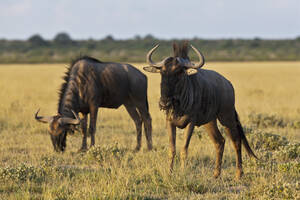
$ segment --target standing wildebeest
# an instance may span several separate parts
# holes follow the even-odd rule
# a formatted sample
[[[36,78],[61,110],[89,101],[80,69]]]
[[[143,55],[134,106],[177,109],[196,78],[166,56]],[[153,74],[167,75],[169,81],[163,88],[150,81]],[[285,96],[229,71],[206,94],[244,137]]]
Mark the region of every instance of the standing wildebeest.
[[[95,145],[95,136],[98,107],[113,108],[117,108],[123,104],[136,125],[137,137],[137,143],[136,150],[138,151],[141,147],[142,124],[143,122],[147,141],[148,149],[152,150],[152,132],[151,117],[149,113],[147,94],[147,77],[134,67],[128,64],[124,64],[103,62],[90,57],[85,56],[75,60],[68,69],[64,78],[64,82],[61,87],[58,105],[58,114],[54,116],[48,117],[38,116],[38,111],[35,116],[38,121],[50,124],[49,129],[53,146],[55,150],[65,151],[67,131],[73,131],[75,125],[81,124],[81,129],[83,136],[81,151],[87,150],[87,127],[88,113],[90,113],[90,120],[89,131],[91,138],[91,146]],[[76,116],[80,112],[84,115],[81,120]]]
[[[252,156],[256,157],[250,147],[244,133],[235,108],[235,99],[234,90],[230,82],[221,75],[214,71],[210,70],[200,69],[204,64],[204,57],[197,49],[191,46],[198,56],[200,60],[198,64],[193,64],[188,57],[188,43],[186,42],[181,46],[173,44],[174,52],[174,56],[165,58],[164,60],[158,63],[154,63],[151,58],[153,52],[157,49],[158,45],[149,51],[147,58],[147,62],[151,65],[143,68],[146,71],[161,74],[161,96],[159,104],[160,108],[166,111],[167,131],[168,129],[170,148],[170,155],[171,161],[169,170],[173,171],[173,163],[176,152],[176,127],[181,128],[185,128],[185,143],[181,153],[182,165],[184,167],[187,155],[188,148],[194,127],[204,125],[209,133],[210,137],[214,143],[217,156],[214,177],[218,177],[221,172],[221,165],[225,141],[217,126],[217,118],[223,126],[225,126],[226,132],[232,141],[236,154],[236,177],[240,178],[242,174],[242,165],[241,144],[242,142],[248,154]]]

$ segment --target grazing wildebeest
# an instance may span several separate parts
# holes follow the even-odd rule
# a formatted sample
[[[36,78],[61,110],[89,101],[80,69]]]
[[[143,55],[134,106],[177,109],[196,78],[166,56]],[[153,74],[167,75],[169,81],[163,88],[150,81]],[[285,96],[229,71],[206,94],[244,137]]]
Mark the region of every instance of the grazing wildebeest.
[[[151,65],[143,68],[146,71],[161,74],[161,95],[159,103],[160,108],[166,111],[167,130],[169,135],[170,155],[171,162],[170,165],[170,171],[173,171],[173,163],[176,152],[176,127],[183,129],[185,127],[185,143],[181,152],[181,159],[182,167],[184,167],[187,155],[188,148],[194,127],[204,125],[206,128],[215,146],[217,156],[214,177],[218,177],[221,172],[221,165],[225,141],[217,126],[217,119],[225,128],[228,135],[233,143],[236,154],[236,177],[240,178],[243,172],[242,165],[241,144],[243,144],[248,154],[252,156],[256,157],[250,147],[246,138],[235,108],[235,99],[234,90],[230,82],[221,75],[214,71],[210,70],[200,69],[204,64],[204,57],[195,47],[191,46],[198,56],[200,60],[197,64],[192,63],[188,56],[188,43],[186,42],[180,46],[175,43],[173,44],[174,56],[165,58],[164,60],[158,63],[153,62],[151,58],[152,54],[158,47],[157,45],[147,53],[147,62]]]
[[[90,116],[89,133],[91,137],[91,146],[95,145],[95,136],[98,107],[113,108],[117,108],[123,104],[136,125],[137,137],[137,142],[136,151],[140,150],[141,146],[142,125],[144,122],[145,136],[146,136],[148,149],[152,150],[152,132],[151,117],[149,113],[147,94],[147,77],[133,66],[128,64],[123,64],[108,62],[102,62],[96,59],[85,56],[75,60],[68,69],[64,78],[64,82],[61,87],[60,92],[58,106],[58,115],[48,117],[38,116],[38,110],[34,118],[39,121],[50,124],[49,129],[53,146],[56,151],[64,151],[66,146],[66,139],[67,133],[74,130],[74,125],[81,124],[81,130],[83,137],[81,150],[85,151],[87,148],[87,127],[88,113]],[[76,114],[81,112],[84,117],[80,120]]]

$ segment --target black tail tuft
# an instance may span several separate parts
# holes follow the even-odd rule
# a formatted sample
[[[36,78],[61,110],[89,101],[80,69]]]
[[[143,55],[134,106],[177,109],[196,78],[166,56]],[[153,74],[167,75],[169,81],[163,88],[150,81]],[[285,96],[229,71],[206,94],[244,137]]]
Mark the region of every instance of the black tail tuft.
[[[248,142],[243,129],[239,120],[239,118],[237,113],[235,110],[236,119],[237,123],[237,127],[238,131],[240,134],[242,141],[242,143],[246,150],[248,155],[251,156],[252,156],[257,159],[258,159],[257,157],[252,150]]]

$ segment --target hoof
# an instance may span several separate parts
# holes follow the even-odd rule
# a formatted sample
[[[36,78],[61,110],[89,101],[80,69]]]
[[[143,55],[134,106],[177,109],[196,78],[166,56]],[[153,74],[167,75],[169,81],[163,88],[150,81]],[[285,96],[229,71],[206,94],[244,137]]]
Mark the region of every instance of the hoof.
[[[236,173],[236,180],[240,180],[243,175],[243,171],[238,170]]]
[[[78,153],[84,153],[88,151],[88,149],[86,148],[82,148],[78,150]]]
[[[171,163],[170,163],[169,167],[170,165],[169,170],[169,174],[173,174],[174,169],[173,166],[173,162]]]
[[[140,147],[137,147],[134,149],[134,153],[136,153],[140,151]]]
[[[214,178],[218,178],[220,176],[221,172],[220,170],[215,170],[213,176]]]

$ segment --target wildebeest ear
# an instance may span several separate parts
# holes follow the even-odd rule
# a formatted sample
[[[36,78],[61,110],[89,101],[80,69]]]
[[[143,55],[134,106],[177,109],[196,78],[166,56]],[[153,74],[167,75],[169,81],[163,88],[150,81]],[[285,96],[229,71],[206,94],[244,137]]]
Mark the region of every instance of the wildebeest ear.
[[[197,69],[189,68],[185,70],[186,74],[189,76],[197,73],[199,71]]]
[[[146,66],[148,67],[143,67],[143,71],[144,70],[148,72],[155,73],[160,73],[160,69],[157,68],[152,66]]]
[[[180,56],[179,53],[180,50],[178,44],[174,42],[173,45],[174,57],[179,57]]]
[[[181,47],[181,57],[185,59],[189,59],[188,54],[188,49],[189,45],[188,41],[184,41]]]

